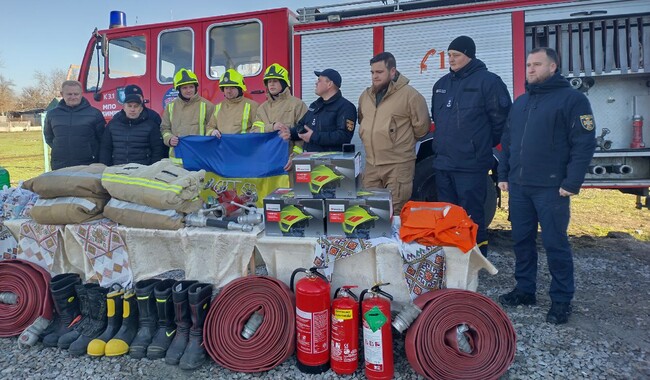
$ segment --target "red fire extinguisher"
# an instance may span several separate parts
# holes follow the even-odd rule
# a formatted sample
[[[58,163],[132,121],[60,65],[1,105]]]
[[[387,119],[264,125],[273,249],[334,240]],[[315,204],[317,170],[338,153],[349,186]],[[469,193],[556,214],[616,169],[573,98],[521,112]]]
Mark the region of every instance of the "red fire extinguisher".
[[[394,298],[389,294],[381,290],[379,286],[388,285],[388,283],[374,285],[371,289],[362,291],[360,295],[361,311],[361,316],[363,323],[364,353],[365,361],[365,374],[368,379],[373,380],[388,380],[393,378],[394,373],[390,302]],[[364,300],[364,296],[369,293],[373,296]]]
[[[633,138],[630,147],[633,149],[637,149],[644,148],[645,144],[643,141],[643,116],[639,115],[633,115]]]
[[[304,268],[298,268],[291,274],[290,287],[296,295],[296,336],[297,342],[296,347],[297,367],[302,372],[314,374],[318,374],[328,370],[330,352],[329,348],[330,292],[330,284],[326,277],[317,271],[318,267],[313,267],[308,270]],[[305,277],[297,281],[294,290],[294,280],[297,273],[306,273]]]
[[[357,286],[343,286],[335,291],[332,307],[331,321],[332,325],[331,332],[331,347],[330,364],[333,371],[339,375],[346,375],[353,374],[356,370],[358,366],[359,311],[358,298],[350,289]]]

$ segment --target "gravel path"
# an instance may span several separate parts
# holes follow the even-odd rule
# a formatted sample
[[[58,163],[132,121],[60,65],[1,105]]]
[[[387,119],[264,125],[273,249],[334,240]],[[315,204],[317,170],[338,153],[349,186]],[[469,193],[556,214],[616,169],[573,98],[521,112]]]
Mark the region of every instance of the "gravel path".
[[[570,323],[558,326],[545,323],[545,316],[550,304],[547,292],[550,280],[543,253],[540,258],[538,300],[538,306],[506,309],[518,335],[516,360],[502,379],[633,379],[650,378],[650,334],[648,330],[650,319],[650,243],[642,243],[624,235],[617,238],[573,238],[577,291]],[[65,351],[37,346],[29,350],[18,350],[15,338],[0,339],[0,379],[186,379],[363,379],[363,368],[359,369],[353,376],[339,377],[330,371],[321,375],[305,375],[296,370],[294,357],[272,371],[256,374],[234,373],[210,362],[197,371],[187,372],[165,364],[163,360],[135,360],[128,357],[92,359],[88,357],[74,358]],[[513,275],[514,256],[509,246],[509,231],[491,231],[491,248],[495,250],[489,258],[500,271],[496,276],[481,273],[479,291],[494,300],[501,294],[510,290],[514,284]],[[403,337],[395,337],[395,379],[421,379],[410,367],[404,355]]]

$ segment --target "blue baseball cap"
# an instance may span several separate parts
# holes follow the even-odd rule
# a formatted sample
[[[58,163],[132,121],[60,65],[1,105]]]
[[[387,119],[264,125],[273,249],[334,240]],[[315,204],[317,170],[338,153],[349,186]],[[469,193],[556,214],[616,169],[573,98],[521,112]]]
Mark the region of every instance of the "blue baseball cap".
[[[331,81],[339,88],[341,87],[342,79],[340,75],[336,70],[328,68],[322,71],[314,71],[315,75],[319,77],[322,76],[326,77]]]

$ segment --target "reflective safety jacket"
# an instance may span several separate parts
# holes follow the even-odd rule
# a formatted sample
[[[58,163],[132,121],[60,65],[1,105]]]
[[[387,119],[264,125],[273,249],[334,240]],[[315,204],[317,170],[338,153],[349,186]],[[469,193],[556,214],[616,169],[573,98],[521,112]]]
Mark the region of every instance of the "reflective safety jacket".
[[[205,134],[208,135],[214,130],[218,130],[223,134],[232,134],[245,133],[250,132],[259,104],[252,100],[241,96],[234,99],[225,99],[216,105],[208,123]]]
[[[359,134],[365,148],[367,162],[373,165],[381,165],[408,162],[416,159],[415,148],[416,139],[425,135],[430,127],[430,120],[428,106],[425,99],[419,92],[409,85],[409,79],[399,73],[395,80],[390,81],[385,94],[377,105],[377,95],[370,86],[360,95],[358,111]]]
[[[293,96],[290,92],[288,87],[275,96],[271,96],[267,91],[267,100],[259,106],[251,132],[258,133],[270,132],[273,131],[273,123],[278,122],[291,127],[295,125],[307,112],[307,106],[302,100]],[[302,149],[303,141],[290,141],[290,154],[294,151],[294,145],[300,149],[295,153],[301,153]]]
[[[205,128],[211,115],[214,111],[214,106],[211,102],[197,94],[187,101],[185,101],[179,97],[167,105],[163,113],[162,122],[160,128],[162,135],[164,144],[170,147],[169,142],[172,136],[176,136],[180,137],[190,135],[205,135]],[[173,158],[173,148],[170,148],[169,156]]]

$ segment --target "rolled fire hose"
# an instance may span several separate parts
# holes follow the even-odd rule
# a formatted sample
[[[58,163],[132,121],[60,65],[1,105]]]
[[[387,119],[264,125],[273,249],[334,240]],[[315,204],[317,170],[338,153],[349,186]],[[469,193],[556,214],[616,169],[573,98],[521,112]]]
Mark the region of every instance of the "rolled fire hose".
[[[516,348],[516,334],[510,320],[503,310],[489,298],[474,292],[455,289],[445,289],[427,293],[417,298],[414,303],[423,311],[408,330],[405,341],[405,347],[408,361],[417,373],[429,379],[497,379],[505,373],[514,360]],[[463,333],[465,326],[470,329]]]
[[[51,276],[46,270],[35,264],[22,260],[15,259],[0,261],[0,293],[12,293],[16,295],[16,304],[0,303],[0,337],[10,337],[19,335],[40,317],[48,321],[52,319],[53,305],[49,289]]]
[[[216,363],[235,372],[259,372],[271,370],[282,363],[294,353],[295,345],[295,297],[286,284],[276,279],[265,276],[247,276],[235,280],[226,285],[212,303],[207,315],[203,332],[204,345],[207,352]],[[258,327],[244,329],[248,322],[248,327],[261,320]]]

